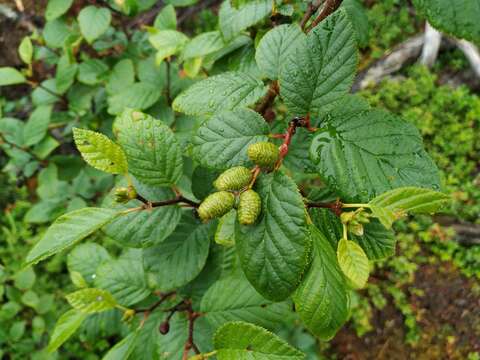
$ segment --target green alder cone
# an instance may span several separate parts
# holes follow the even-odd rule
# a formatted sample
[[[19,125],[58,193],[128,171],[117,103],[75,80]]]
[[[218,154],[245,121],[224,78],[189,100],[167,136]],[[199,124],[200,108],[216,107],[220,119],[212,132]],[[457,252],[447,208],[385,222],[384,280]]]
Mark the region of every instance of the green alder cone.
[[[247,190],[240,195],[240,199],[238,209],[238,220],[240,224],[245,225],[250,225],[254,223],[259,215],[261,211],[261,199],[258,193],[253,190]]]
[[[222,216],[228,212],[232,209],[235,201],[235,197],[232,193],[225,191],[221,191],[208,195],[200,205],[198,209],[198,213],[200,217],[203,221],[207,221]]]
[[[269,142],[259,142],[249,146],[247,152],[248,156],[255,164],[265,168],[272,168],[277,161],[279,157],[279,151],[278,147],[274,144]]]
[[[229,190],[240,190],[247,186],[250,182],[252,178],[252,174],[251,170],[245,167],[241,166],[237,166],[229,169],[220,174],[218,178],[213,183],[215,188],[220,191]]]
[[[126,203],[131,200],[136,198],[137,197],[137,193],[135,189],[133,187],[129,186],[130,187],[117,187],[114,192],[114,198],[116,203]]]

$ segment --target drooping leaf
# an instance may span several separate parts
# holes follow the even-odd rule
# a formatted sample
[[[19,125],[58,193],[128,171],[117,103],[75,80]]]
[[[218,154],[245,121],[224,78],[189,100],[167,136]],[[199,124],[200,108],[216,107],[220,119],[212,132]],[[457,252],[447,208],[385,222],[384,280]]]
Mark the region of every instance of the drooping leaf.
[[[144,250],[144,261],[146,271],[152,272],[155,276],[158,287],[162,290],[170,290],[175,289],[186,284],[198,275],[205,265],[209,252],[211,233],[209,225],[201,223],[188,213],[185,213],[182,217],[181,222],[172,234],[162,243]]]
[[[341,239],[338,243],[337,254],[338,263],[343,273],[355,288],[359,289],[364,287],[368,279],[369,273],[369,265],[368,258],[361,246],[359,246],[355,241],[345,239]]]
[[[356,43],[353,29],[344,10],[340,8],[307,34],[306,40],[300,36],[298,45],[288,58],[284,66],[285,71],[280,72],[280,93],[290,113],[300,116],[309,113],[314,115],[333,107],[335,102],[347,94],[353,82],[357,63]]]
[[[218,111],[231,110],[240,107],[246,107],[253,104],[265,94],[266,88],[261,81],[247,74],[240,72],[227,72],[219,75],[212,76],[206,79],[196,83],[180,94],[174,101],[172,106],[175,111],[181,112],[190,115],[212,115]]]
[[[81,10],[78,16],[78,20],[80,28],[81,33],[88,43],[91,43],[107,31],[111,21],[111,15],[110,10],[106,8],[102,8],[91,5],[86,7]]]
[[[142,182],[150,185],[163,186],[175,184],[181,176],[183,163],[182,152],[176,139],[171,129],[160,121],[140,112],[127,109],[122,114],[115,123],[115,130],[119,142],[126,154],[128,163],[129,172]]]
[[[150,107],[158,101],[161,95],[161,90],[153,84],[144,82],[138,82],[123,88],[123,90],[108,97],[108,112],[113,115],[120,115],[126,108],[130,108],[138,110],[144,110]]]
[[[41,239],[28,254],[26,260],[26,265],[33,265],[44,259],[69,247],[88,236],[112,220],[119,215],[118,211],[111,209],[107,209],[88,207],[68,213],[59,217],[49,228]]]
[[[236,223],[236,246],[239,256],[241,265],[247,278],[259,293],[267,299],[279,301],[286,299],[298,286],[307,265],[310,242],[306,225],[304,203],[295,183],[285,173],[277,172],[260,176],[257,181],[256,190],[262,199],[262,211],[256,224],[244,226]]]
[[[121,147],[116,144],[105,135],[89,130],[77,128],[73,128],[73,134],[76,146],[80,152],[84,160],[93,167],[99,170],[114,174],[126,174],[128,169],[126,156]]]
[[[417,10],[426,17],[430,24],[436,28],[454,36],[476,42],[480,42],[480,23],[478,20],[480,16],[480,4],[478,1],[440,0],[414,0],[413,2]]]
[[[26,79],[24,75],[14,68],[12,67],[0,67],[0,86],[14,85],[17,84],[25,83]]]
[[[73,2],[73,0],[49,0],[45,11],[45,17],[47,21],[50,21],[55,19],[61,16],[66,13],[71,6]]]
[[[366,202],[378,195],[394,188],[409,186],[416,186],[430,188],[439,188],[438,169],[423,148],[422,139],[416,128],[398,117],[383,110],[373,110],[360,106],[358,98],[348,97],[339,104],[336,109],[328,114],[322,128],[317,133],[312,142],[310,150],[310,156],[315,165],[320,176],[324,179],[331,189],[338,193],[345,201]]]
[[[286,342],[274,334],[261,327],[241,321],[227,322],[217,330],[214,336],[214,347],[217,352],[217,360],[245,360],[250,359],[269,360],[267,359],[302,360],[305,358],[305,354],[292,347]]]
[[[203,165],[207,167],[221,169],[228,168],[238,165],[244,165],[248,163],[247,149],[250,144],[268,140],[267,135],[269,132],[269,127],[261,116],[252,110],[246,109],[239,109],[232,111],[226,111],[217,114],[202,124],[193,140],[194,147],[193,154],[196,160]]]
[[[206,319],[216,328],[229,321],[240,320],[255,324],[272,329],[277,325],[283,322],[290,310],[287,302],[275,303],[264,298],[253,288],[243,274],[239,273],[228,276],[217,281],[206,293],[201,300],[200,311],[205,314]]]
[[[44,105],[36,108],[31,114],[24,128],[23,134],[25,143],[25,145],[30,146],[34,145],[40,142],[46,135],[51,118],[52,108],[50,105]]]
[[[95,288],[85,288],[66,295],[66,298],[70,305],[76,310],[86,314],[101,312],[112,309],[117,305],[117,303],[110,293],[107,291]]]
[[[76,330],[80,327],[82,323],[88,315],[84,313],[78,311],[73,308],[65,313],[58,319],[50,339],[47,349],[49,352],[53,352],[59,348],[70,336],[74,334]]]
[[[130,356],[134,350],[136,345],[137,345],[140,332],[140,330],[136,330],[129,334],[119,342],[112,347],[102,359],[103,360],[127,360]]]
[[[266,33],[258,45],[255,56],[256,61],[261,71],[269,78],[273,80],[278,79],[279,75],[282,70],[287,58],[295,52],[297,46],[300,42],[305,41],[305,36],[297,24],[285,24],[276,27]]]
[[[344,278],[336,258],[335,252],[325,237],[316,227],[312,225],[310,231],[313,242],[313,259],[310,267],[293,297],[296,310],[306,328],[321,339],[326,340],[330,340],[346,321],[348,316],[348,301]]]

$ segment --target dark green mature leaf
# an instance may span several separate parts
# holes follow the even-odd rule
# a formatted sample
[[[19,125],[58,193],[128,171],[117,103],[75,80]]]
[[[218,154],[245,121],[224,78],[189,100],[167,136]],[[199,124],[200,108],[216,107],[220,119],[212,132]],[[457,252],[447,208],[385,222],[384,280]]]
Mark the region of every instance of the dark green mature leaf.
[[[58,319],[50,339],[47,349],[49,352],[53,352],[59,348],[70,336],[74,334],[76,330],[80,327],[82,323],[88,315],[84,313],[78,311],[73,308],[65,313]]]
[[[12,67],[0,67],[0,86],[14,85],[16,84],[25,83],[26,79],[23,74],[19,72],[19,71]]]
[[[92,5],[86,7],[81,10],[78,16],[78,20],[80,28],[81,33],[88,43],[91,43],[107,31],[111,21],[111,14],[109,9],[105,8],[100,8]]]
[[[90,285],[92,285],[97,275],[96,272],[97,268],[103,263],[111,259],[109,253],[102,246],[95,243],[85,243],[77,246],[68,254],[67,261],[67,266],[70,273],[76,272],[81,274],[84,280]]]
[[[175,205],[170,206],[156,207],[149,211],[134,211],[117,218],[103,229],[106,234],[123,246],[133,247],[137,248],[144,247],[148,247],[163,241],[173,232],[180,220],[181,214],[180,206]],[[156,187],[151,187],[140,183],[134,179],[134,186],[139,194],[150,201],[161,201],[171,199],[175,197],[174,193],[171,189]],[[110,207],[114,207],[120,210],[125,210],[141,206],[143,204],[138,200],[132,200],[126,204],[122,205],[113,203],[113,198],[111,197],[106,200],[105,206]]]
[[[202,224],[189,213],[184,213],[180,223],[173,233],[162,243],[144,250],[144,261],[146,270],[153,273],[155,275],[158,286],[161,290],[171,290],[177,288],[186,284],[197,276],[205,265],[209,252],[211,233],[210,225]]]
[[[346,322],[348,315],[348,302],[346,286],[344,278],[337,261],[335,253],[325,236],[312,224],[310,231],[313,242],[313,260],[310,267],[303,280],[293,297],[296,310],[304,324],[311,332],[323,340],[328,340],[332,338],[342,325]]]
[[[406,186],[416,186],[430,188],[439,188],[438,169],[423,148],[421,136],[415,127],[396,116],[385,111],[366,109],[362,103],[356,97],[348,97],[342,101],[334,111],[327,115],[325,123],[313,140],[310,150],[310,157],[315,164],[318,172],[332,190],[336,192],[346,201],[365,202],[386,191],[394,188]]]
[[[142,182],[150,185],[163,186],[175,184],[181,176],[183,163],[182,152],[174,135],[171,129],[160,121],[140,112],[127,109],[122,114],[115,123],[114,127],[120,144],[126,153],[127,157],[129,172]]]
[[[463,38],[476,42],[480,42],[480,23],[478,20],[480,17],[480,2],[476,1],[446,0],[414,0],[413,2],[417,10],[425,16],[432,26],[452,35],[456,37]]]
[[[298,44],[305,40],[305,36],[300,28],[297,24],[285,24],[276,27],[266,33],[258,45],[255,56],[256,61],[261,71],[269,78],[274,80],[278,79],[279,75],[282,70],[287,58],[292,54],[294,54]]]
[[[116,300],[121,304],[125,306],[129,306],[137,303],[146,298],[150,293],[147,284],[147,279],[143,267],[143,262],[128,258],[124,259],[112,260],[104,263],[97,268],[95,282],[96,287],[106,290],[111,293]]]
[[[36,108],[31,114],[26,124],[25,125],[23,133],[25,145],[30,146],[34,145],[40,142],[46,135],[51,118],[52,108],[50,105],[44,105]]]
[[[127,360],[130,356],[134,350],[138,342],[139,335],[141,330],[137,330],[132,332],[114,346],[108,352],[101,360]]]
[[[277,172],[260,176],[257,182],[256,189],[262,200],[262,212],[255,225],[243,226],[236,223],[236,245],[242,267],[248,279],[259,293],[268,299],[280,301],[285,299],[298,287],[307,264],[310,242],[306,225],[304,203],[295,183],[285,173]]]
[[[87,314],[101,312],[112,309],[117,305],[116,301],[108,291],[103,290],[95,288],[85,288],[66,295],[66,299],[73,308],[83,313]]]
[[[218,111],[231,110],[240,107],[245,107],[253,104],[265,94],[266,88],[261,81],[247,74],[240,72],[227,72],[219,75],[213,76],[196,83],[178,96],[174,101],[172,106],[175,111],[182,112],[189,115],[212,115]]]
[[[259,22],[273,11],[273,0],[254,0],[246,3],[237,9],[233,7],[230,1],[224,1],[220,8],[219,15],[219,21],[220,29],[225,40],[228,41],[232,39],[242,31]]]
[[[252,110],[246,109],[239,109],[232,111],[227,111],[219,113],[202,124],[193,140],[194,148],[193,154],[196,160],[206,167],[222,169],[238,165],[244,165],[248,163],[247,149],[250,144],[268,140],[267,135],[269,131],[268,125],[260,115]]]
[[[393,231],[386,229],[377,219],[372,219],[369,223],[364,225],[364,235],[360,237],[354,235],[353,238],[364,250],[370,260],[380,260],[395,254],[395,246],[396,240]]]
[[[52,224],[42,238],[27,255],[26,261],[26,265],[30,265],[35,264],[42,260],[71,246],[88,236],[115,218],[120,213],[116,210],[90,207],[76,210],[61,216]]]
[[[148,108],[157,102],[161,95],[161,90],[154,84],[143,82],[139,82],[123,88],[123,90],[114,94],[108,98],[108,112],[113,115],[120,115],[126,108],[130,108],[138,110],[143,110]]]
[[[229,321],[240,320],[252,323],[269,328],[273,328],[285,320],[290,310],[288,302],[275,303],[265,299],[253,288],[243,274],[239,273],[228,276],[217,281],[206,293],[201,300],[200,311],[205,314],[206,319],[216,328]]]
[[[298,45],[288,58],[284,67],[285,71],[280,72],[280,93],[290,112],[296,115],[317,114],[333,107],[333,104],[347,94],[353,82],[357,63],[356,43],[353,29],[344,10],[340,9],[323,21],[308,34],[305,40],[299,36]]]
[[[359,47],[363,47],[368,45],[369,37],[369,26],[368,15],[366,10],[361,0],[344,0],[341,6],[345,9],[352,24],[354,28]]]
[[[245,360],[250,359],[267,360],[280,359],[289,360],[304,360],[305,354],[292,347],[281,338],[263,328],[244,322],[236,321],[225,324],[217,330],[214,336],[214,346],[217,351],[217,360]]]

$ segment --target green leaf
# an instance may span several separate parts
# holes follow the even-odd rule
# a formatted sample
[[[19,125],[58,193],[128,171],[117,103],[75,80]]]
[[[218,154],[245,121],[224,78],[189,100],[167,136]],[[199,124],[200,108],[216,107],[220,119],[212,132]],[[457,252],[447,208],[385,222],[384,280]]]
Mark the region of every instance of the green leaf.
[[[233,208],[232,210],[220,218],[214,238],[216,243],[220,245],[227,246],[233,246],[235,243],[235,225],[237,213]]]
[[[78,311],[74,309],[72,309],[64,313],[59,319],[58,319],[52,334],[47,348],[48,352],[53,352],[57,350],[70,336],[72,336],[86,318],[87,314]]]
[[[177,22],[175,8],[170,4],[163,7],[161,11],[157,15],[155,19],[153,26],[159,30],[175,30],[177,26]]]
[[[126,153],[129,172],[140,181],[148,185],[165,186],[175,184],[179,179],[182,173],[183,162],[182,155],[182,151],[171,129],[160,121],[140,112],[127,109],[122,114],[115,124],[115,130],[120,144]]]
[[[285,319],[290,310],[290,306],[287,302],[279,303],[275,303],[264,298],[253,288],[243,274],[234,274],[221,279],[215,282],[208,290],[203,297],[200,306],[200,311],[205,314],[206,319],[216,328],[229,321],[240,320],[255,324],[272,329],[277,325],[285,321]]]
[[[396,240],[393,231],[384,227],[377,219],[372,219],[369,223],[364,225],[364,235],[360,237],[354,236],[352,237],[364,250],[370,260],[378,260],[386,258],[395,254],[395,248]]]
[[[277,171],[273,173],[259,176],[256,185],[256,189],[262,200],[262,212],[255,225],[242,226],[236,223],[236,246],[242,267],[248,279],[259,293],[268,299],[280,301],[285,299],[296,289],[300,282],[308,262],[308,256],[310,244],[305,217],[305,210],[302,198],[294,181],[282,172]]]
[[[139,335],[141,330],[136,330],[128,335],[123,339],[112,347],[102,359],[103,360],[127,360],[130,356],[134,350],[138,342]]]
[[[135,71],[133,61],[130,59],[123,59],[114,66],[107,82],[106,89],[109,94],[114,94],[122,91],[130,86],[134,84],[135,78]]]
[[[95,85],[101,83],[106,79],[108,72],[109,68],[106,63],[99,59],[90,59],[83,62],[79,65],[78,74],[78,80],[82,83],[89,85]]]
[[[355,31],[356,38],[359,46],[363,47],[368,45],[369,37],[369,25],[368,14],[361,0],[344,0],[341,5],[346,11]]]
[[[25,36],[22,40],[20,44],[18,49],[19,55],[22,61],[26,64],[31,64],[33,55],[33,46],[31,40],[29,36]]]
[[[222,74],[210,77],[206,79],[196,83],[178,96],[174,101],[172,106],[174,110],[180,112],[190,115],[212,115],[218,111],[231,110],[240,107],[246,107],[252,105],[265,94],[266,88],[261,81],[247,74],[239,72],[227,72]]]
[[[96,272],[98,267],[103,263],[110,260],[111,258],[108,252],[102,246],[95,243],[85,243],[76,246],[68,255],[67,260],[67,266],[70,273],[79,273],[88,285],[92,285],[97,276]]]
[[[360,246],[354,241],[345,239],[341,239],[338,243],[337,254],[338,263],[343,273],[356,289],[361,289],[366,285],[369,274],[369,266],[368,257]]]
[[[61,16],[67,12],[71,6],[73,2],[73,0],[49,0],[45,11],[45,17],[47,21],[50,21],[55,19]]]
[[[353,82],[357,63],[357,54],[354,33],[353,29],[344,10],[340,9],[323,21],[308,34],[305,41],[299,41],[298,45],[288,58],[284,66],[285,71],[280,72],[280,93],[290,113],[300,116],[309,113],[315,115],[332,107],[335,101],[339,100],[348,93]]]
[[[153,84],[144,82],[138,82],[125,88],[121,91],[108,97],[108,112],[112,115],[120,115],[126,108],[130,108],[138,110],[144,110],[150,107],[158,101],[161,95],[161,90]]]
[[[26,124],[25,125],[23,133],[25,145],[30,146],[34,145],[40,142],[45,136],[47,132],[50,121],[52,111],[52,107],[49,105],[44,105],[36,108],[31,114]]]
[[[78,64],[70,61],[70,57],[66,54],[61,56],[57,64],[57,70],[55,79],[56,81],[56,85],[57,91],[61,94],[65,93],[74,83],[78,68]]]
[[[269,78],[273,80],[278,79],[280,73],[287,59],[290,55],[295,53],[296,47],[299,42],[305,41],[305,36],[300,28],[297,24],[285,24],[276,27],[266,33],[261,40],[258,45],[255,56],[256,61],[261,71]]]
[[[219,26],[225,40],[228,41],[232,39],[241,32],[251,26],[254,25],[272,13],[273,9],[273,0],[254,0],[248,2],[237,9],[232,6],[230,1],[224,1],[221,6],[219,12]]]
[[[296,311],[299,315],[303,323],[309,331],[323,340],[330,340],[346,321],[348,316],[348,301],[344,278],[336,258],[335,252],[325,237],[316,227],[312,225],[310,231],[313,242],[313,259],[309,269],[299,287],[293,297]]]
[[[97,287],[106,290],[111,293],[116,300],[121,304],[125,306],[129,306],[137,303],[144,299],[150,294],[150,290],[148,289],[146,276],[143,267],[143,262],[127,258],[123,259],[108,261],[99,266],[96,272],[95,285]]]
[[[111,14],[109,9],[105,8],[100,8],[92,5],[86,7],[81,10],[78,16],[78,20],[80,28],[81,33],[88,43],[91,43],[107,31],[111,21]]]
[[[414,0],[413,3],[418,11],[425,16],[431,25],[440,30],[454,36],[476,42],[480,42],[480,23],[478,20],[480,16],[480,3],[477,1],[462,1],[440,0]]]
[[[217,351],[217,360],[244,360],[251,359],[266,360],[270,359],[301,360],[305,359],[305,354],[292,347],[286,342],[274,334],[260,327],[245,322],[238,321],[225,324],[217,330],[214,336],[214,347]]]
[[[25,83],[26,79],[23,74],[19,72],[19,71],[12,67],[0,67],[0,86],[14,85],[17,84]]]
[[[228,168],[239,165],[244,165],[250,163],[247,154],[247,149],[250,144],[268,140],[267,135],[269,132],[269,128],[262,116],[250,109],[238,109],[233,111],[226,111],[217,114],[202,124],[198,130],[193,140],[193,155],[198,162],[206,167],[222,169]]]
[[[101,289],[93,288],[88,288],[86,289],[82,289],[66,295],[66,299],[73,308],[83,313],[87,314],[100,312],[112,309],[117,305],[117,303],[111,294],[107,291]]]
[[[76,210],[61,216],[51,225],[41,239],[28,254],[26,260],[26,265],[30,265],[35,264],[42,260],[71,246],[88,236],[115,218],[118,214],[116,210],[90,207]]]
[[[312,142],[310,150],[310,156],[320,175],[332,190],[338,193],[345,201],[366,202],[378,195],[391,189],[406,186],[416,186],[430,188],[439,188],[438,169],[423,148],[421,137],[416,128],[402,119],[383,110],[373,110],[366,108],[354,97],[346,97],[335,110],[328,114],[322,128],[318,131]]]
[[[153,273],[156,278],[158,287],[162,290],[171,290],[177,288],[186,284],[197,276],[205,265],[209,251],[211,234],[209,225],[202,224],[191,215],[186,212],[182,217],[181,222],[172,234],[162,243],[144,250],[144,262],[146,270]]]
[[[71,34],[71,30],[64,19],[58,18],[47,22],[43,30],[43,37],[47,46],[53,48],[59,48],[63,46],[66,40],[69,36]]]
[[[73,134],[76,146],[80,152],[83,158],[88,164],[97,169],[103,171],[113,174],[126,174],[128,169],[127,160],[126,156],[121,147],[104,135],[90,130],[75,128],[73,128]]]
[[[156,57],[156,61],[157,65],[159,64],[166,58],[176,54],[181,51],[187,42],[188,41],[188,37],[182,33],[175,30],[162,30],[155,33],[148,38],[153,47],[157,50]]]
[[[183,59],[189,59],[193,58],[202,57],[215,52],[221,49],[225,46],[223,40],[219,31],[212,31],[203,33],[195,37],[187,43],[183,50],[182,55]]]
[[[401,217],[401,213],[397,214],[393,211],[388,208],[381,207],[373,205],[369,205],[371,206],[369,207],[371,211],[373,216],[379,219],[379,220],[385,228],[390,229],[394,221]]]

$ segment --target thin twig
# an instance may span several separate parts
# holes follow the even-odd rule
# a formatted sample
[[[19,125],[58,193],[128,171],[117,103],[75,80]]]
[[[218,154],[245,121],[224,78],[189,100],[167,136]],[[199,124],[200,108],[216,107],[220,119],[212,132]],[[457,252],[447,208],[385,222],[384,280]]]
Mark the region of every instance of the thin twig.
[[[300,26],[302,30],[304,30],[307,23],[310,18],[315,14],[319,7],[323,4],[325,0],[319,0],[317,1],[313,1],[308,4],[307,10],[304,15],[300,23]]]
[[[306,32],[308,33],[311,30],[336,10],[338,9],[342,2],[342,0],[326,0],[326,1],[323,7],[318,16],[314,19],[309,27]]]

